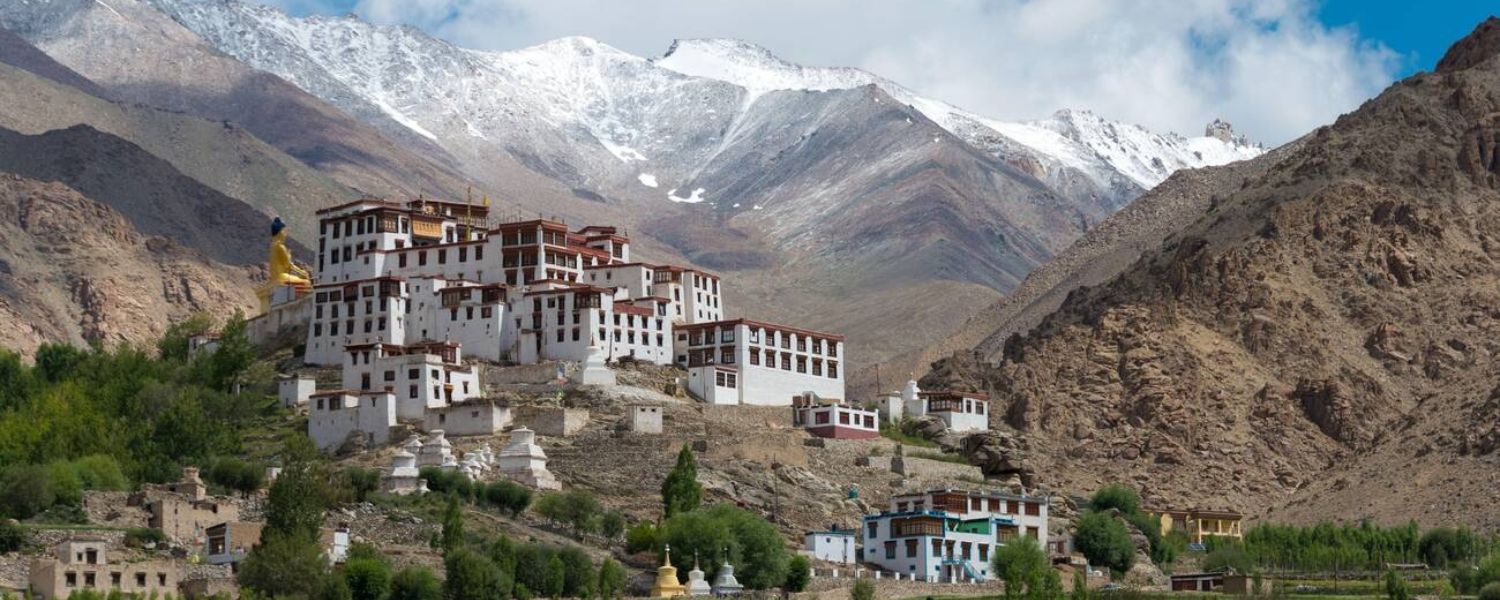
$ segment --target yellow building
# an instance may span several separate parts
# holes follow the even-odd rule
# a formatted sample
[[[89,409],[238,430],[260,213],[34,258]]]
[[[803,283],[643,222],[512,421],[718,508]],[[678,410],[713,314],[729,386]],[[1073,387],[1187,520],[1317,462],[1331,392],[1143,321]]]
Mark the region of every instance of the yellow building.
[[[1207,537],[1227,537],[1239,539],[1243,536],[1243,515],[1237,512],[1194,509],[1188,510],[1154,509],[1148,508],[1143,512],[1160,519],[1162,535],[1167,535],[1175,530],[1185,531],[1192,543],[1202,544]]]

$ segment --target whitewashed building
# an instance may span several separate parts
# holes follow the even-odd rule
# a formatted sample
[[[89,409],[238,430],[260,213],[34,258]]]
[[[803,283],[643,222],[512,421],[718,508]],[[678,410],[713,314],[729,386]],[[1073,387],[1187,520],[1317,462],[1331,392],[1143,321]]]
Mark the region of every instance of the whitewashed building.
[[[984,581],[993,577],[990,563],[995,549],[1020,536],[1034,537],[1043,548],[1048,540],[1048,497],[995,492],[940,489],[892,497],[887,511],[863,517],[863,562],[874,564],[885,570],[921,580],[945,582]]]
[[[843,336],[742,319],[684,325],[679,328],[675,343],[676,361],[688,369],[688,390],[708,403],[790,406],[794,397],[811,393],[823,398],[842,399],[844,395]]]
[[[390,442],[390,431],[397,423],[395,394],[383,391],[368,391],[341,389],[317,392],[311,395],[308,408],[308,434],[320,450],[333,451],[350,438],[351,433],[360,432],[366,445],[382,445]]]
[[[822,561],[844,564],[853,564],[859,561],[859,557],[856,547],[856,532],[849,530],[831,529],[824,531],[817,531],[807,532],[804,537],[804,545],[811,558]]]

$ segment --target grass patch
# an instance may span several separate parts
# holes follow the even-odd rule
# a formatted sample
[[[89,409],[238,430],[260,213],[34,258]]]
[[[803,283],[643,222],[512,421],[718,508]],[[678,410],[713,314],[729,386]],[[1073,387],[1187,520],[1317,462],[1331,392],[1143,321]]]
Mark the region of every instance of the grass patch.
[[[880,430],[880,434],[884,437],[904,445],[925,448],[936,448],[939,446],[935,442],[911,433],[905,432],[901,426],[887,423],[882,423]]]
[[[917,450],[909,453],[910,457],[920,458],[967,466],[971,464],[964,456],[956,454],[926,450]]]

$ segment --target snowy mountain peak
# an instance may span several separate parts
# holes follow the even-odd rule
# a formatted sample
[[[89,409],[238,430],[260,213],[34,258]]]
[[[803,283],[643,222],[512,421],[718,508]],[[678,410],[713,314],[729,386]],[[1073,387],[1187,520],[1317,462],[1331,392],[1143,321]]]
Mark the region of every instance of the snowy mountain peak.
[[[807,67],[784,60],[761,46],[735,39],[679,39],[674,42],[663,56],[654,60],[658,66],[689,76],[708,78],[735,84],[754,94],[778,90],[824,91],[838,89],[848,89],[882,81],[876,76],[858,69],[843,67]]]

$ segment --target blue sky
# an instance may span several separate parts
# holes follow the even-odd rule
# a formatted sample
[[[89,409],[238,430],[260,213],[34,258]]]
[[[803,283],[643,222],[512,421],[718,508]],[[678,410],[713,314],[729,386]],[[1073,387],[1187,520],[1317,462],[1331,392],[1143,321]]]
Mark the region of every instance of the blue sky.
[[[569,35],[587,36],[640,56],[660,56],[676,38],[731,37],[756,43],[785,59],[806,65],[860,67],[893,80],[924,95],[1000,120],[1041,118],[1060,108],[1083,109],[1157,130],[1196,135],[1214,118],[1225,118],[1249,138],[1271,144],[1286,142],[1358,106],[1400,77],[1432,67],[1448,46],[1486,17],[1486,3],[1474,1],[1400,2],[1385,0],[374,0],[251,0],[277,6],[295,15],[355,13],[375,23],[411,25],[463,47],[502,52]]]
[[[1500,3],[1469,0],[1414,1],[1327,0],[1318,9],[1318,19],[1328,26],[1354,26],[1364,38],[1379,41],[1402,56],[1401,77],[1420,70],[1431,70],[1452,42],[1471,32],[1478,23],[1489,16],[1500,12]]]

